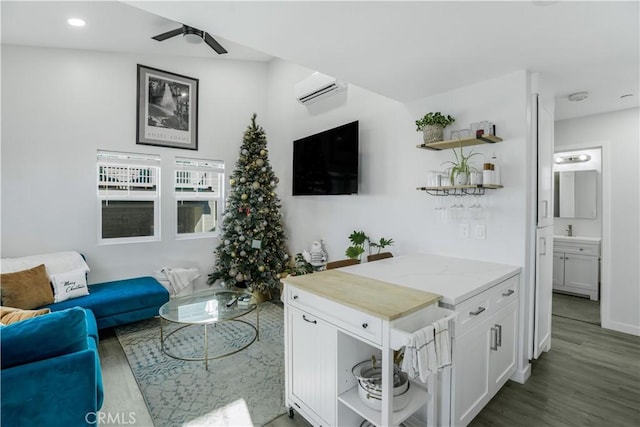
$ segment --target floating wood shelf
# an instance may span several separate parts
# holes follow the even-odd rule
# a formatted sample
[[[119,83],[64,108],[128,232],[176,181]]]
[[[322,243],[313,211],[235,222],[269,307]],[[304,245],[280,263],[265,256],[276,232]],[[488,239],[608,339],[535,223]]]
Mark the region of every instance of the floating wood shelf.
[[[433,196],[452,196],[475,195],[485,195],[485,189],[499,189],[504,187],[501,185],[486,184],[488,185],[479,184],[477,185],[447,186],[443,187],[417,187],[417,190],[424,191]]]
[[[423,144],[417,145],[417,148],[433,150],[437,151],[454,148],[484,144],[490,144],[503,141],[503,139],[499,137],[491,135],[484,135],[478,138],[471,138],[441,141],[428,144]]]

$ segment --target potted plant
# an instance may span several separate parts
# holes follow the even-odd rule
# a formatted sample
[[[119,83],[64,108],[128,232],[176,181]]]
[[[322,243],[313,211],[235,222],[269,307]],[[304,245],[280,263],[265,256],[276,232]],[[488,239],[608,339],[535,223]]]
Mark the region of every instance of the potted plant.
[[[393,245],[394,241],[391,239],[382,238],[377,242],[372,242],[370,238],[362,231],[353,231],[349,237],[349,241],[353,244],[346,249],[345,254],[349,258],[360,260],[363,253],[365,253],[365,245],[369,246],[368,247],[369,256],[374,248],[377,248],[377,253],[380,253],[381,249]]]
[[[443,140],[443,129],[456,121],[453,117],[449,115],[445,116],[440,113],[442,112],[431,112],[426,114],[420,119],[415,121],[418,132],[422,131],[425,144],[441,141]]]
[[[454,147],[453,152],[455,157],[455,161],[448,161],[443,163],[443,165],[447,164],[451,165],[450,172],[450,182],[452,186],[459,185],[468,185],[470,173],[477,170],[469,164],[469,160],[474,156],[480,153],[473,153],[472,149],[467,156],[465,156],[461,146],[459,156]]]

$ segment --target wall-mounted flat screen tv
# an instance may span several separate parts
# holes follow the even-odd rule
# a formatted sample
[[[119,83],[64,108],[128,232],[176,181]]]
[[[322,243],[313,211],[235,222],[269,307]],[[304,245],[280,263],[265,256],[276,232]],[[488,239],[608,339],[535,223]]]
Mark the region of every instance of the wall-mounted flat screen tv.
[[[359,121],[350,123],[296,140],[293,144],[293,189],[292,194],[296,196],[311,195],[335,195],[358,194]]]

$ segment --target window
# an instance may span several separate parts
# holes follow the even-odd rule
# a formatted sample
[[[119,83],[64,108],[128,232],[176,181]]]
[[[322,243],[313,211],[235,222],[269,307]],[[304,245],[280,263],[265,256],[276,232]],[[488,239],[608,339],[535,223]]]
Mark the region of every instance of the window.
[[[220,221],[220,207],[223,199],[224,161],[183,158],[176,158],[174,186],[177,212],[176,231],[178,237],[204,237],[214,235]]]
[[[97,183],[99,207],[98,242],[103,244],[132,242],[153,241],[160,240],[160,188],[160,157],[153,155],[99,151],[97,155]]]

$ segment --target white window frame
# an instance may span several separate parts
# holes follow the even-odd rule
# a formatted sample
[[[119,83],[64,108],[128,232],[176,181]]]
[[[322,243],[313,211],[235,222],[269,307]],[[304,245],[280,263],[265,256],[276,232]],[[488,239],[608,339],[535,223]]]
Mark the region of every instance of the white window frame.
[[[98,150],[97,157],[96,179],[98,218],[97,236],[99,245],[161,241],[160,197],[161,167],[161,159],[159,155],[116,152]],[[153,235],[149,236],[142,236],[103,238],[102,233],[102,203],[107,201],[152,201],[154,206]]]
[[[222,215],[224,199],[225,165],[223,160],[200,159],[181,157],[176,157],[173,180],[175,215],[174,227],[176,240],[213,237],[219,235],[222,222]],[[216,202],[215,231],[199,231],[187,233],[179,233],[178,212],[180,204],[186,201],[203,201]]]

